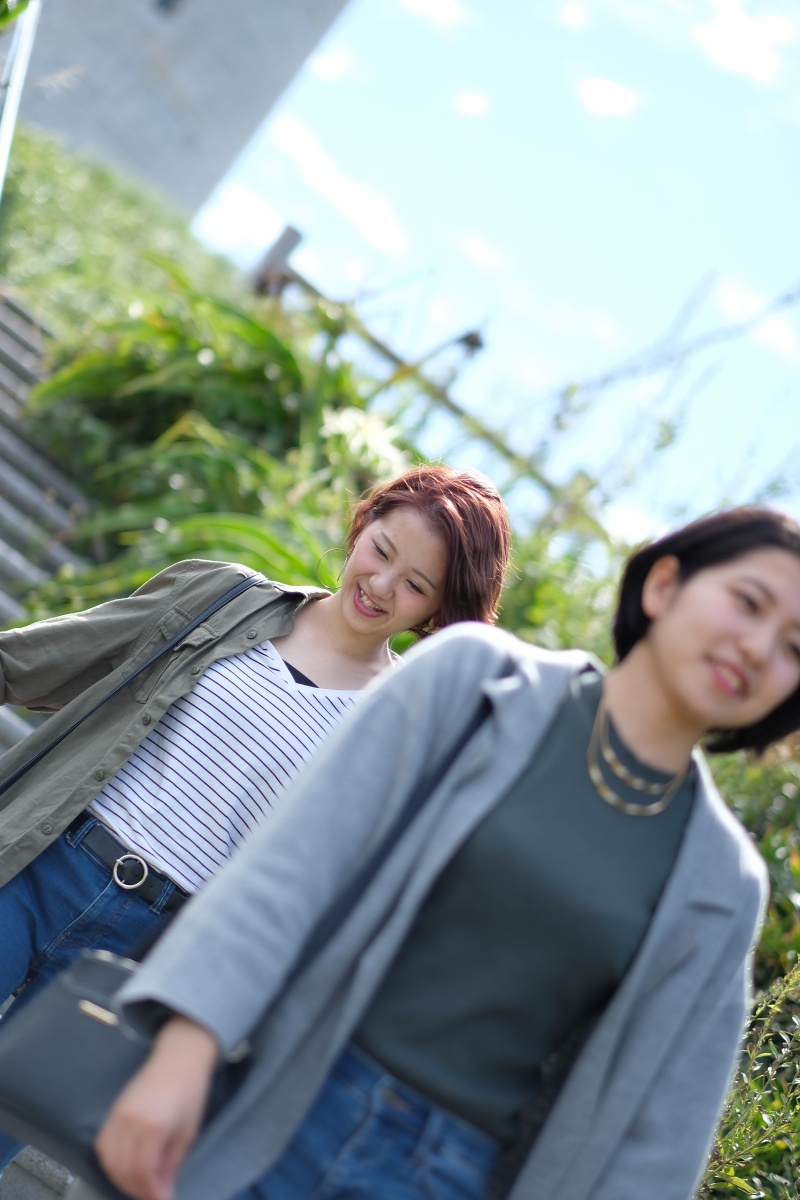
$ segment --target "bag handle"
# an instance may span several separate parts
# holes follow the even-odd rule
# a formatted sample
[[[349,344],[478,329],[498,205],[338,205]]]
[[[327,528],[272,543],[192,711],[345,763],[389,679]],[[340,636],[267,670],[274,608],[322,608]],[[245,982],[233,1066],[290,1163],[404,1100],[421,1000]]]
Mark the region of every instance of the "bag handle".
[[[77,719],[64,731],[52,740],[14,772],[0,786],[0,796],[6,792],[77,728],[160,658],[214,614],[242,593],[258,583],[265,582],[264,575],[256,573],[240,581],[215,600],[149,656],[131,675],[127,676],[87,712]]]

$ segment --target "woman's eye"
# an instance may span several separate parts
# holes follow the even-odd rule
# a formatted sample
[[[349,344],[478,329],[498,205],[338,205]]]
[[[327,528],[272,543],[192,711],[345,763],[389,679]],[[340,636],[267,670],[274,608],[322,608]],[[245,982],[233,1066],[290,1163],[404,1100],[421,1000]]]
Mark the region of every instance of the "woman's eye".
[[[424,594],[421,588],[412,580],[408,580],[409,587],[416,593],[420,595]]]
[[[378,543],[374,543],[374,547],[379,556],[383,559],[387,559],[387,554],[383,549]]]
[[[749,612],[754,612],[758,611],[758,603],[752,595],[744,592],[736,592],[736,597],[740,604]]]

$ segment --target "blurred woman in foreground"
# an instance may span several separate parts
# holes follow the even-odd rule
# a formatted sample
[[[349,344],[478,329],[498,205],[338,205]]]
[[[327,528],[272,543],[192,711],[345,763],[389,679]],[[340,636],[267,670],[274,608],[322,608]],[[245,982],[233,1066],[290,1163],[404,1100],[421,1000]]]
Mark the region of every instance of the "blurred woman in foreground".
[[[689,1200],[698,1182],[735,1062],[749,999],[749,956],[766,896],[765,870],[749,838],[721,801],[695,743],[706,737],[709,751],[764,747],[800,725],[800,527],[772,510],[742,508],[700,520],[638,551],[624,570],[613,628],[619,662],[607,675],[583,651],[548,653],[479,626],[457,627],[412,652],[404,671],[385,677],[297,779],[281,812],[253,837],[176,923],[123,995],[132,1021],[161,1025],[151,1058],[119,1098],[97,1140],[99,1158],[114,1183],[139,1200],[225,1200],[299,1200],[303,1197],[471,1200],[508,1191],[518,1200]],[[273,1005],[301,944],[428,771],[457,743],[484,695],[490,711],[336,935],[289,992]],[[213,1067],[245,1037],[253,1042],[251,1071],[238,1094],[197,1140]]]

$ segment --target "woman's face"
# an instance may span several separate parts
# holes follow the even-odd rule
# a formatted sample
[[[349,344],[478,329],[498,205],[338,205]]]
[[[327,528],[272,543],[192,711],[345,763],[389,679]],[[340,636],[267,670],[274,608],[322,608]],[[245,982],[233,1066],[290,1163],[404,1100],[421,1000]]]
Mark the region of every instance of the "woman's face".
[[[339,595],[346,621],[357,630],[382,639],[404,630],[423,625],[436,613],[441,603],[447,563],[447,547],[443,537],[432,530],[421,512],[409,506],[400,505],[368,524],[356,541],[343,572]]]
[[[682,584],[678,578],[678,560],[671,556],[656,561],[646,581],[642,597],[644,610],[652,622],[644,638],[667,694],[689,723],[694,723],[698,737],[711,728],[736,728],[759,722],[800,686],[800,559],[787,551],[772,547],[755,550],[730,561],[702,569]]]

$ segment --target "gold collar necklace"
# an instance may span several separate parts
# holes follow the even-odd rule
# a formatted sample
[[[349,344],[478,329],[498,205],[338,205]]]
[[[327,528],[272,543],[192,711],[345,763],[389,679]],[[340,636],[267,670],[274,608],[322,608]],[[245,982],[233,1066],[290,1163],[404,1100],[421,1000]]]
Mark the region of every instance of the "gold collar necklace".
[[[609,732],[609,719],[604,699],[601,695],[587,751],[587,768],[590,779],[602,800],[618,811],[630,816],[654,816],[660,814],[668,807],[691,770],[691,761],[666,784],[651,783],[630,771],[615,753],[610,743]],[[605,782],[599,763],[598,750],[609,769],[621,782],[637,791],[661,798],[651,803],[643,804],[625,801]]]

